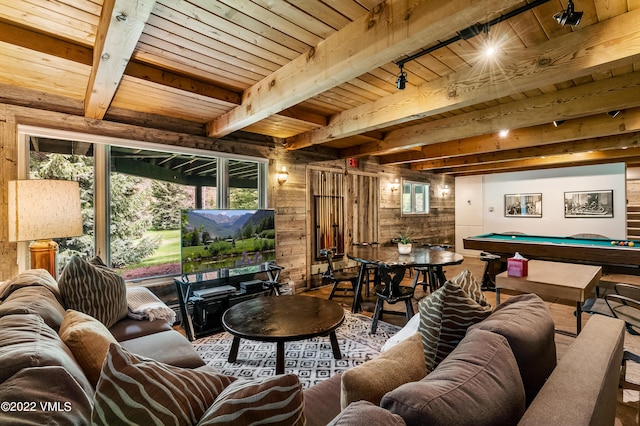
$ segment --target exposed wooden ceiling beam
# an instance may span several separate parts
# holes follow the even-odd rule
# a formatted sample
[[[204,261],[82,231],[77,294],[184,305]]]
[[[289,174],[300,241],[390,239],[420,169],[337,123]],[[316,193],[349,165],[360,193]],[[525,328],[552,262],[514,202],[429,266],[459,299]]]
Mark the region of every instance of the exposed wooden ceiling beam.
[[[105,0],[97,32],[93,55],[92,68],[85,96],[85,117],[99,119],[103,118],[112,101],[133,52],[137,44],[155,3],[155,0]]]
[[[381,164],[394,164],[432,160],[449,157],[464,156],[473,154],[492,153],[499,151],[512,150],[584,139],[596,138],[640,131],[640,108],[633,108],[621,112],[617,117],[613,118],[606,114],[579,118],[563,122],[561,126],[555,127],[549,123],[542,125],[519,129],[511,129],[507,137],[503,138],[496,134],[485,135],[454,141],[445,142],[423,146],[420,151],[411,151],[379,157]]]
[[[547,85],[559,83],[623,64],[630,64],[640,56],[640,9],[633,11],[557,38],[533,47],[516,52],[509,52],[508,63],[503,61],[490,68],[486,62],[479,59],[475,66],[452,75],[435,80],[413,88],[409,88],[373,102],[362,105],[335,115],[328,126],[301,134],[287,139],[286,148],[297,149],[388,126],[394,125],[511,95]]]
[[[439,169],[437,173],[450,174],[454,174],[458,176],[474,174],[482,174],[499,173],[537,169],[559,167],[565,167],[578,165],[599,164],[615,162],[635,161],[640,154],[640,148],[632,148],[630,149],[610,150],[598,152],[586,152],[570,154],[562,154],[542,157],[491,163],[483,163],[466,166],[447,169]]]
[[[461,167],[481,163],[491,163],[550,156],[612,150],[619,150],[640,147],[640,133],[633,133],[624,135],[581,140],[529,147],[525,148],[506,150],[429,160],[412,165],[412,169],[435,171],[446,168]]]
[[[301,55],[245,91],[241,105],[207,124],[208,136],[220,137],[250,125],[387,63],[401,56],[444,38],[454,30],[466,28],[470,23],[480,22],[505,10],[520,5],[521,1],[513,0],[473,1],[453,0],[445,2],[433,0],[424,0],[408,3],[404,0],[388,0],[380,3],[368,13],[327,38],[305,54]]]
[[[549,123],[557,119],[570,119],[614,110],[640,106],[640,71],[612,78],[516,101],[408,127],[390,132],[384,140],[341,150],[341,157],[386,154],[409,148],[497,132],[502,129],[529,127]]]

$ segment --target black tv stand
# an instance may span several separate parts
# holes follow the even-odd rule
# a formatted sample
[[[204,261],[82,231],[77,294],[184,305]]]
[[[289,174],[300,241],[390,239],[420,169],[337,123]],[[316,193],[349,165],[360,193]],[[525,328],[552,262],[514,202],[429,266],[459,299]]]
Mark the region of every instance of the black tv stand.
[[[228,278],[190,281],[188,275],[174,279],[176,286],[182,319],[181,324],[186,333],[186,337],[191,341],[196,339],[222,330],[221,316],[226,309],[243,301],[256,297],[264,296],[269,294],[270,288],[264,285],[264,281],[250,279],[251,284],[247,286],[239,282],[231,285]],[[257,286],[255,282],[259,282],[263,285]]]

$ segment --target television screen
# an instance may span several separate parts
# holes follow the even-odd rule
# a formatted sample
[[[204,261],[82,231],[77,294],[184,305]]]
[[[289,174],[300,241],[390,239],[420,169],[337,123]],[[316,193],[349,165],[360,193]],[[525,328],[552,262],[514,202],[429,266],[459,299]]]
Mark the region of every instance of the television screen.
[[[275,260],[275,215],[273,210],[262,209],[258,210],[189,209],[181,211],[181,262],[183,275],[209,273],[206,279],[228,277],[255,273],[266,270],[264,263]]]

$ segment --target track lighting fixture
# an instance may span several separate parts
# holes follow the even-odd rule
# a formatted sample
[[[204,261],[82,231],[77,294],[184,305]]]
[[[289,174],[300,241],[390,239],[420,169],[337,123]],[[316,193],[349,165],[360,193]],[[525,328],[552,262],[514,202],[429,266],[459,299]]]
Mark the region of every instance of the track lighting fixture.
[[[566,121],[564,120],[554,120],[553,123],[554,126],[557,127],[564,123]]]
[[[557,13],[553,15],[553,18],[557,20],[560,25],[567,25],[576,26],[579,24],[583,14],[583,12],[576,12],[574,9],[574,5],[572,0],[568,0],[568,4],[567,9]]]
[[[621,111],[619,110],[612,110],[614,111],[609,111],[607,114],[613,118],[617,117]]]
[[[397,78],[397,88],[400,90],[404,90],[406,86],[407,80],[407,74],[403,69],[403,63],[399,63],[399,67],[400,71]]]

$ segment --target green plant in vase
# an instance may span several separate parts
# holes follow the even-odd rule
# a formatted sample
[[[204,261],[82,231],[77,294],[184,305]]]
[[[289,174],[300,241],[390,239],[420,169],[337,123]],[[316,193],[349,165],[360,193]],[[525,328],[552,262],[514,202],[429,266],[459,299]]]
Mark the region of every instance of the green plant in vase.
[[[413,242],[409,228],[406,228],[398,233],[397,242],[398,240],[398,249],[400,254],[410,254],[412,247],[412,242]]]

